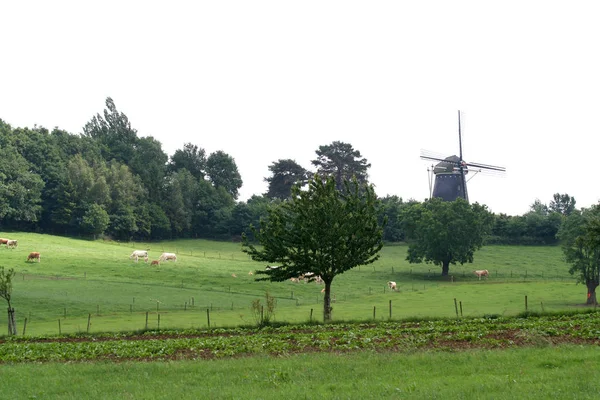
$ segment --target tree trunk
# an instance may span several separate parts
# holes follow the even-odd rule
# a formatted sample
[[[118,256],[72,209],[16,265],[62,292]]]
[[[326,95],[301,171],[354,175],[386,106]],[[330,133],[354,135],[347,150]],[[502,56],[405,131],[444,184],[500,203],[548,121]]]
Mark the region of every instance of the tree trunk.
[[[600,283],[596,280],[589,280],[586,282],[587,290],[587,299],[586,304],[589,305],[597,305],[596,290]]]
[[[448,276],[449,272],[449,265],[450,265],[449,261],[443,261],[442,266],[442,276]]]
[[[9,307],[8,310],[8,334],[11,335],[16,335],[16,325],[14,317],[14,308]]]
[[[323,313],[324,322],[329,322],[331,319],[331,310],[332,312],[331,303],[331,282],[329,282],[325,281],[325,290],[323,302],[324,306]]]

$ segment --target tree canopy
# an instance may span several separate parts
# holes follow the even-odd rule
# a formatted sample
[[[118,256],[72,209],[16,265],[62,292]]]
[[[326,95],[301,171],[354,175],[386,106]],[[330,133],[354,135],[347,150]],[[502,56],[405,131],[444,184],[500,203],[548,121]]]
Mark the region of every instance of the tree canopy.
[[[372,166],[366,159],[362,157],[360,151],[354,149],[352,145],[339,141],[335,141],[331,143],[333,144],[320,146],[316,151],[317,159],[310,162],[317,167],[316,173],[322,176],[332,176],[335,180],[337,190],[343,190],[343,180],[351,180],[354,176],[360,184],[366,184],[368,181],[368,175],[367,170]]]
[[[433,198],[423,203],[416,203],[405,209],[402,214],[403,222],[409,242],[408,254],[406,259],[411,263],[419,263],[424,262],[442,266],[442,275],[447,276],[449,272],[449,265],[458,263],[462,264],[473,261],[475,251],[482,247],[485,238],[490,232],[494,216],[488,211],[486,205],[470,204],[462,198],[450,202],[444,201],[439,198]]]
[[[264,179],[268,184],[268,190],[265,196],[269,198],[284,200],[291,196],[292,187],[297,184],[304,187],[311,173],[305,169],[293,160],[289,159],[280,159],[280,160],[273,162],[268,168],[272,175]]]
[[[258,280],[268,280],[278,282],[310,273],[321,277],[325,285],[324,306],[324,321],[331,320],[331,283],[336,276],[357,266],[370,264],[377,260],[383,244],[382,238],[383,230],[378,220],[379,204],[372,187],[359,184],[357,180],[344,181],[343,191],[337,190],[335,180],[332,176],[323,180],[320,175],[316,175],[309,181],[307,190],[301,191],[298,186],[294,186],[290,200],[268,208],[267,216],[260,221],[260,230],[251,230],[262,246],[260,249],[254,246],[244,233],[242,240],[242,250],[251,256],[253,260],[279,264],[278,268],[257,271]]]

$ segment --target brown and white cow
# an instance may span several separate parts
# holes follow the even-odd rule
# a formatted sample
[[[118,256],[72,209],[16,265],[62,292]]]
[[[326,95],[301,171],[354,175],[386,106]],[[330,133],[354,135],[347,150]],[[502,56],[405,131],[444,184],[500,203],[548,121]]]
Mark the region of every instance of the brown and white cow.
[[[3,243],[4,244],[6,245],[9,240],[9,239],[4,238],[0,238],[0,247]]]
[[[40,262],[40,253],[38,252],[30,252],[30,253],[27,258],[27,261],[33,261],[37,259],[37,262]]]
[[[488,270],[476,270],[472,272],[478,277],[480,281],[482,276],[483,276],[487,278],[488,276],[489,278],[489,274]]]
[[[8,240],[6,244],[7,246],[7,248],[16,248],[18,245],[17,240]]]
[[[398,291],[396,282],[392,281],[388,281],[388,287],[393,291]]]

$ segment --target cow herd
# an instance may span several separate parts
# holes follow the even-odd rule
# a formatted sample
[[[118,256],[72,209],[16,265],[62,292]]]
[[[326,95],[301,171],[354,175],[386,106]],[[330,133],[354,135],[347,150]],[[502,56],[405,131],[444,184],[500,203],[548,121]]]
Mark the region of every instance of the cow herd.
[[[150,265],[160,265],[161,262],[170,261],[177,261],[177,257],[175,253],[171,253],[163,252],[158,260],[152,260]],[[148,252],[147,250],[134,250],[129,257],[130,261],[132,258],[137,263],[140,258],[141,258],[147,263],[149,259]]]
[[[18,241],[14,239],[0,238],[0,248],[3,244],[4,245],[9,249],[14,249],[18,247]],[[41,258],[39,252],[30,252],[27,258],[26,262],[35,261],[40,262]]]

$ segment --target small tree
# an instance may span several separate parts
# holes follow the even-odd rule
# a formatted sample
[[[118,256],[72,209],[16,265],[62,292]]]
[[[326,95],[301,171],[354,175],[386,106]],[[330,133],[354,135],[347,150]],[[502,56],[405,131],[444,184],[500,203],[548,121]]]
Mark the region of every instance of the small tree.
[[[582,283],[586,285],[587,291],[586,305],[597,305],[596,289],[600,284],[600,210],[598,204],[590,209],[582,212],[575,211],[570,214],[562,225],[558,235],[562,243],[562,247],[566,262],[570,264],[569,274],[577,276],[578,283]]]
[[[267,217],[261,219],[259,232],[252,226],[252,231],[262,246],[260,250],[250,243],[246,235],[242,234],[242,251],[250,255],[253,260],[279,264],[278,268],[256,271],[259,280],[266,280],[280,282],[308,273],[313,273],[315,278],[320,275],[325,285],[324,304],[324,321],[331,320],[331,285],[334,277],[357,266],[370,264],[377,260],[383,244],[382,240],[383,230],[377,219],[379,203],[371,186],[361,186],[355,179],[351,183],[345,181],[343,192],[337,191],[335,177],[330,177],[324,182],[318,174],[309,183],[307,191],[303,191],[297,186],[293,187],[291,199],[269,208]]]
[[[408,250],[407,260],[411,263],[432,263],[442,267],[442,276],[448,276],[450,264],[473,262],[474,252],[482,247],[486,235],[490,233],[493,220],[493,215],[487,210],[486,206],[476,203],[471,205],[461,198],[451,202],[444,201],[439,198],[434,198],[423,203],[414,204],[403,211],[401,218],[405,227],[410,244]]]
[[[14,316],[14,310],[11,304],[12,286],[12,282],[15,272],[12,268],[5,272],[5,268],[2,266],[0,269],[0,297],[6,300],[8,305],[8,331],[9,335],[16,335],[16,326]]]

